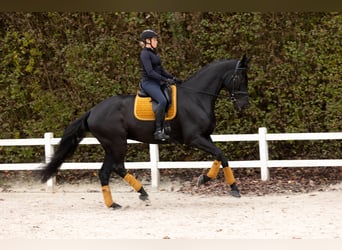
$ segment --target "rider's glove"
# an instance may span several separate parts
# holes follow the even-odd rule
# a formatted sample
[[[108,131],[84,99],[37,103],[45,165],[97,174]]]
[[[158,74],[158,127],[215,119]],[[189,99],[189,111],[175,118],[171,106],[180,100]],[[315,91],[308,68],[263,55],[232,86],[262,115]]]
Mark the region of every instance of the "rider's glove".
[[[173,77],[172,80],[176,83],[181,84],[183,81],[180,79],[176,77]]]
[[[172,79],[166,79],[165,83],[168,85],[176,84],[174,83],[176,82]]]

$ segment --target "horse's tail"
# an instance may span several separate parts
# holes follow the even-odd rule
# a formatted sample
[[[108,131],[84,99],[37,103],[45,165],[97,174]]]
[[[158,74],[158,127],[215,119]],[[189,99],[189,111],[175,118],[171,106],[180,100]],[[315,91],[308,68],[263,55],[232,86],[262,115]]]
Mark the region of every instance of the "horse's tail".
[[[45,182],[53,176],[57,174],[58,170],[62,164],[65,160],[73,155],[78,146],[80,142],[85,136],[86,132],[89,131],[87,121],[90,111],[89,111],[81,117],[70,124],[65,130],[62,137],[57,149],[49,163],[43,167],[41,174],[41,182]]]

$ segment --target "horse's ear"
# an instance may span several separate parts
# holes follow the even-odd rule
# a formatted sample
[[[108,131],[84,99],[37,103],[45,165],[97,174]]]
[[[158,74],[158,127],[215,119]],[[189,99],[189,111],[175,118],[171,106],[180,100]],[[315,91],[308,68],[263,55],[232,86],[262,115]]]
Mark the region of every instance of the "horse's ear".
[[[248,68],[249,63],[251,60],[252,56],[248,57],[246,56],[248,55],[244,54],[240,62],[240,66],[246,68]]]

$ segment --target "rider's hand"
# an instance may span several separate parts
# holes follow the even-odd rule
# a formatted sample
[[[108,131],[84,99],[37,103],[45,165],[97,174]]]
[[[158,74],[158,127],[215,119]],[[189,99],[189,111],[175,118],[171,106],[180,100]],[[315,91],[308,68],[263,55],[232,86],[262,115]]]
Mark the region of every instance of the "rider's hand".
[[[171,85],[175,84],[175,81],[172,79],[166,79],[165,83],[169,85]]]
[[[176,83],[181,84],[183,81],[180,79],[176,77],[173,77],[172,80]]]

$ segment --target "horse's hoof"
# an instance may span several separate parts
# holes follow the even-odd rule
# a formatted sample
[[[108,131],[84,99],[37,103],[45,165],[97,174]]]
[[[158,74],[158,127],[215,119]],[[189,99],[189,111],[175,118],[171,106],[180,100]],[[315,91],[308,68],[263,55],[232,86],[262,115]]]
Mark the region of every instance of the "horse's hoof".
[[[151,204],[150,200],[149,199],[148,195],[141,195],[140,194],[139,199],[144,202],[146,206],[150,206]]]
[[[230,192],[233,197],[240,198],[241,197],[240,192],[236,190],[233,190]]]
[[[199,188],[199,186],[204,184],[209,181],[210,181],[210,178],[206,175],[203,174],[199,176],[197,181],[197,185]]]
[[[139,195],[139,199],[143,201],[149,200],[149,199],[148,195]]]
[[[203,174],[199,176],[197,182],[197,186],[199,186],[205,183],[204,179],[204,175]]]
[[[144,201],[146,207],[147,206],[151,206],[151,201],[148,199]]]
[[[237,183],[233,183],[231,186],[231,192],[230,192],[233,197],[241,198],[239,197],[241,197],[240,192],[236,184]]]
[[[117,210],[122,208],[122,206],[116,203],[114,203],[110,206],[113,210]]]

